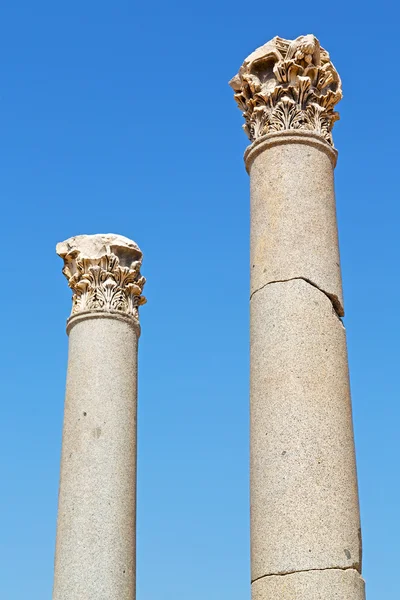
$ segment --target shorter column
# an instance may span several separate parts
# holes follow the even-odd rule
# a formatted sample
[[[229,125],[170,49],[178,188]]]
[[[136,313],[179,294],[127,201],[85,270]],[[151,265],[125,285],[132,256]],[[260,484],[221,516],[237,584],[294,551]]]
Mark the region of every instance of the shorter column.
[[[135,242],[121,236],[108,234],[75,237],[57,245],[57,252],[64,260],[64,273],[73,292],[72,314],[68,321],[69,351],[62,450],[53,600],[132,600],[135,596],[136,472],[137,356],[137,346],[140,333],[138,307],[145,302],[142,291],[145,280],[140,273],[142,254]]]

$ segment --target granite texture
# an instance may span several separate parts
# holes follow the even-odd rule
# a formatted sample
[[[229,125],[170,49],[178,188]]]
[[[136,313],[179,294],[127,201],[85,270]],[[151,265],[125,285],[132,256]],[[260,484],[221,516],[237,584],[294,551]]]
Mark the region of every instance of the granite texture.
[[[282,576],[275,576],[265,577],[252,584],[252,600],[364,600],[365,596],[364,582],[359,573],[353,569],[345,570],[330,569],[322,571],[314,571],[295,573]]]
[[[361,538],[345,330],[328,297],[303,279],[279,283],[271,283],[255,293],[251,300],[251,523],[252,581],[266,575],[314,569],[343,568],[361,569]]]
[[[252,143],[245,153],[245,164],[250,177],[251,200],[250,297],[251,315],[250,366],[251,417],[251,572],[254,600],[363,600],[364,589],[361,577],[361,535],[345,330],[340,318],[344,315],[334,187],[334,172],[337,156],[332,137],[332,128],[339,116],[334,109],[342,96],[341,81],[328,53],[313,34],[307,34],[292,40],[275,37],[248,56],[230,83],[245,121],[244,129]]]
[[[344,315],[336,217],[333,166],[336,156],[335,151],[319,136],[305,132],[291,131],[267,135],[250,147],[246,154],[247,167],[250,173],[251,203],[251,245],[250,249],[251,271],[251,294],[270,282],[301,278],[311,282],[330,296],[339,315]],[[257,148],[264,151],[257,152]]]
[[[73,317],[69,324],[69,353],[63,436],[53,600],[133,600],[135,595],[136,441],[137,363],[137,331],[131,316],[97,313]]]

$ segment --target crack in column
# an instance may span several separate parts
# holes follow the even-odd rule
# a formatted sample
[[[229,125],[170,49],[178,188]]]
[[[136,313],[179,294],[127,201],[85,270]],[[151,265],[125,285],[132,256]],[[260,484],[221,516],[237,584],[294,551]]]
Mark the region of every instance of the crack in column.
[[[292,277],[292,278],[270,281],[261,286],[257,289],[252,292],[250,296],[250,301],[256,293],[260,291],[269,285],[279,283],[283,283],[291,281],[301,280],[304,281],[319,291],[327,297],[330,301],[333,307],[333,311],[343,326],[342,318],[344,315],[344,311],[339,301],[338,297],[334,294],[329,293],[322,289],[316,284],[311,280],[304,277]]]
[[[331,570],[335,570],[344,571],[353,570],[357,572],[357,573],[361,575],[360,570],[357,564],[351,566],[347,567],[328,567],[317,569],[306,569],[294,571],[281,572],[277,573],[273,573],[260,576],[251,581],[251,585],[252,584],[262,579],[270,577],[283,577],[287,575],[291,575],[300,573],[315,572],[319,572]]]

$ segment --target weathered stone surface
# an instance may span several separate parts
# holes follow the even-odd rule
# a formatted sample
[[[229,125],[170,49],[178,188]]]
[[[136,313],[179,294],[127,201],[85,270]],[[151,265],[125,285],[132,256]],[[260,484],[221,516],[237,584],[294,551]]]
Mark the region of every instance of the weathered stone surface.
[[[235,93],[235,98],[247,123],[243,127],[252,142],[266,134],[286,130],[304,130],[314,132],[333,145],[331,133],[334,122],[340,117],[333,109],[342,97],[341,81],[327,51],[323,49],[315,36],[306,34],[292,41],[276,37],[247,57],[237,75],[229,82]]]
[[[57,251],[64,261],[64,272],[74,293],[72,315],[68,321],[69,345],[68,368],[64,418],[53,600],[135,600],[136,496],[137,347],[140,332],[137,307],[145,301],[141,293],[145,281],[140,272],[142,253],[134,242],[121,236],[108,234],[75,237],[57,245]]]
[[[56,250],[58,254],[64,261],[63,273],[67,277],[69,286],[73,291],[73,300],[72,315],[87,311],[119,312],[129,315],[138,322],[138,307],[146,302],[142,294],[145,279],[140,272],[142,261],[142,253],[136,243],[123,236],[112,234],[97,234],[76,236],[58,244]]]
[[[254,600],[363,600],[364,589],[357,571],[361,570],[361,539],[345,332],[340,318],[344,313],[337,231],[333,171],[338,157],[332,141],[332,128],[339,115],[334,110],[342,95],[340,78],[327,53],[312,34],[291,41],[276,37],[250,55],[230,83],[245,120],[244,128],[252,143],[245,152],[245,164],[251,180],[251,563]]]
[[[280,281],[300,277],[308,280],[331,296],[338,314],[344,315],[336,216],[333,169],[332,161],[335,155],[330,146],[320,138],[304,132],[285,132],[266,136],[249,148],[247,159],[250,173],[251,205],[251,293],[272,281]]]
[[[250,379],[251,405],[251,523],[252,581],[267,575],[314,569],[347,568],[360,569],[361,561],[360,525],[345,330],[328,297],[302,279],[268,285],[254,294],[251,300],[251,375]]]
[[[136,443],[137,353],[137,334],[128,317],[114,315],[98,315],[93,318],[74,317],[74,324],[70,327],[68,370],[64,420],[53,600],[132,600],[135,596]]]
[[[252,600],[363,600],[365,596],[364,581],[356,570],[328,570],[322,571],[314,571],[290,574],[282,576],[271,576],[260,579],[252,584]]]
[[[126,262],[124,266],[128,265],[134,260],[142,259],[142,253],[139,247],[133,240],[121,235],[109,233],[110,234],[86,234],[75,236],[57,244],[56,251],[59,256],[63,258],[69,255],[76,253],[83,258],[96,259],[112,252],[119,255],[122,263],[124,254],[126,257]]]

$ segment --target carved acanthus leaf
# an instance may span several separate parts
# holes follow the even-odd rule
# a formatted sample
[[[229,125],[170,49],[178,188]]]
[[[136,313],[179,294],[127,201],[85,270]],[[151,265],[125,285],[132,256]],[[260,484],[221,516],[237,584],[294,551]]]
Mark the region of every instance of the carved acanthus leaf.
[[[250,140],[254,141],[266,134],[273,132],[297,129],[312,131],[320,135],[333,146],[331,131],[334,123],[340,116],[333,109],[342,97],[341,80],[326,50],[321,47],[314,35],[305,35],[292,41],[277,37],[255,51],[245,60],[237,75],[229,82],[235,93],[235,99],[245,118],[244,129]]]
[[[122,312],[138,320],[138,307],[146,302],[142,292],[146,279],[141,275],[142,253],[136,245],[126,238],[109,234],[93,236],[79,236],[57,245],[57,252],[64,260],[63,273],[68,280],[68,285],[73,290],[72,305],[72,316],[84,311]]]

